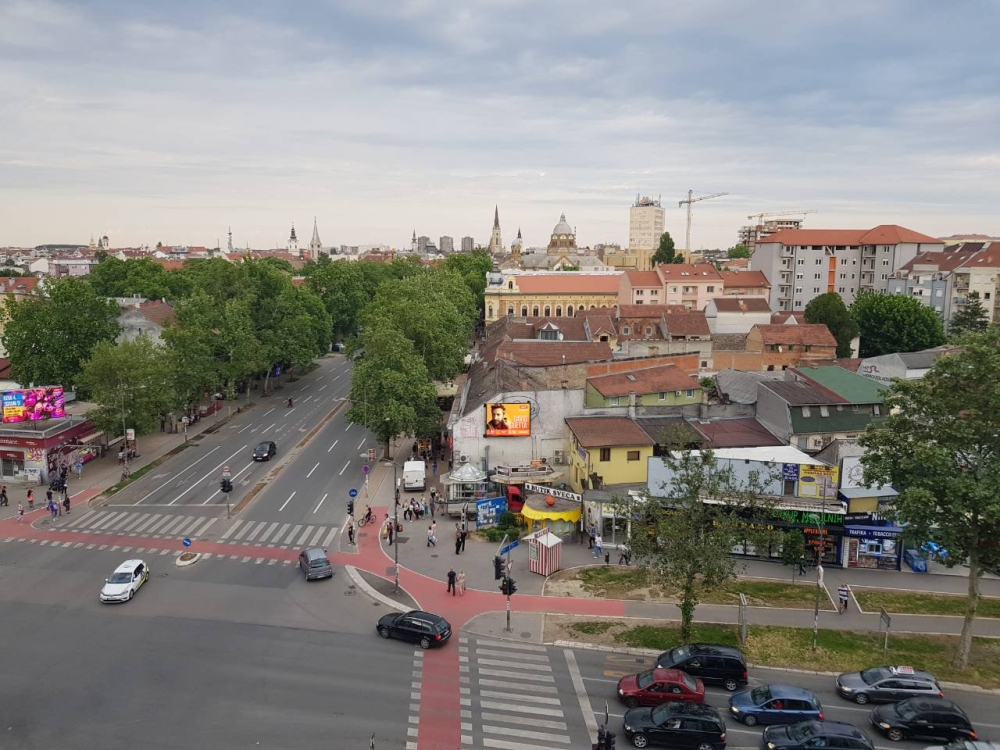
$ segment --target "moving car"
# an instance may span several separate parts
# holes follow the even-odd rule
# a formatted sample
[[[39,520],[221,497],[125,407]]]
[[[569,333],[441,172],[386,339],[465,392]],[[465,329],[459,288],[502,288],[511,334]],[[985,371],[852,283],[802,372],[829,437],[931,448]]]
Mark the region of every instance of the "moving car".
[[[130,601],[138,589],[149,579],[149,566],[141,559],[127,560],[117,567],[110,577],[106,579],[105,584],[100,593],[100,600],[105,603]]]
[[[704,683],[720,684],[726,689],[732,692],[748,683],[746,661],[740,650],[734,647],[701,643],[680,646],[662,654],[656,659],[655,667],[681,670],[692,676],[700,678]]]
[[[966,713],[954,702],[940,698],[921,698],[908,699],[894,704],[875,708],[871,715],[871,723],[891,740],[896,741],[913,737],[949,740],[974,740],[978,738]]]
[[[423,649],[443,645],[451,637],[451,627],[447,620],[438,615],[418,610],[414,610],[404,613],[393,613],[385,615],[378,620],[377,631],[383,639],[395,638],[419,644]]]
[[[618,683],[617,690],[619,698],[625,705],[631,708],[638,706],[655,706],[668,701],[686,701],[700,703],[705,701],[705,690],[702,681],[679,670],[656,668],[632,675],[623,676]]]
[[[311,548],[301,551],[299,558],[299,566],[303,573],[307,581],[316,579],[333,577],[333,568],[328,558],[326,550],[319,548]]]
[[[1000,750],[1000,742],[963,740],[952,742],[945,746],[941,745],[937,746],[929,746],[924,750]]]
[[[722,750],[726,744],[725,723],[719,711],[713,707],[702,703],[678,702],[667,702],[653,708],[633,708],[626,711],[623,723],[624,736],[637,748],[645,748],[649,745],[668,745],[679,750]]]
[[[277,449],[276,444],[272,441],[264,441],[257,445],[253,452],[253,461],[268,461],[277,454]]]
[[[906,666],[887,666],[870,668],[860,672],[844,673],[837,677],[836,688],[839,695],[862,705],[871,702],[894,702],[917,696],[943,697],[943,693],[932,674]]]
[[[760,746],[761,750],[814,750],[818,748],[836,748],[846,750],[874,750],[874,744],[865,732],[848,723],[833,721],[805,721],[794,724],[765,727]]]
[[[736,719],[749,726],[760,724],[786,724],[812,720],[822,720],[824,716],[821,704],[809,690],[781,684],[766,684],[761,686],[735,693],[729,699],[730,714]]]

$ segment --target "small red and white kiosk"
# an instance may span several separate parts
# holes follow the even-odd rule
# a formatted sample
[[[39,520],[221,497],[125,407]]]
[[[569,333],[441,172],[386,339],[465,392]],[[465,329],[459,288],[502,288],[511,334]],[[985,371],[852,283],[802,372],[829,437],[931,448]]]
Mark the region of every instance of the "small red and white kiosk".
[[[547,528],[543,528],[527,536],[528,546],[528,561],[529,571],[546,576],[550,575],[559,570],[561,566],[561,538]]]

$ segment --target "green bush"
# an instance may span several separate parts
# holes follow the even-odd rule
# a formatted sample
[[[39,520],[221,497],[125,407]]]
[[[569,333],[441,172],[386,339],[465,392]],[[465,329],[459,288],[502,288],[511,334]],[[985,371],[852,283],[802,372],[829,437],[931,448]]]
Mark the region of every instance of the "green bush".
[[[497,527],[504,528],[518,528],[518,514],[509,511],[505,511],[499,515],[497,521]]]

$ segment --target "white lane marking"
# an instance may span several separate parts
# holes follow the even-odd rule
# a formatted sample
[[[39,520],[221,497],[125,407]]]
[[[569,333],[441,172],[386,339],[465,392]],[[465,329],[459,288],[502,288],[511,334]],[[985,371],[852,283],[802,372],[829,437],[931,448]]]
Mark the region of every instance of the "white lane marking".
[[[305,526],[305,530],[302,534],[296,543],[296,546],[301,547],[306,541],[308,537],[312,534],[315,527],[311,526]]]
[[[554,677],[549,675],[541,675],[527,674],[513,671],[489,669],[480,669],[480,675],[495,677],[509,678],[521,680],[554,683],[555,681]]]
[[[309,401],[314,396],[308,396],[303,399],[302,398],[302,403],[305,403]]]
[[[563,717],[564,715],[561,709],[546,708],[533,706],[525,706],[515,705],[505,702],[498,702],[481,700],[480,704],[483,709],[505,710],[514,712],[555,717]],[[570,741],[567,737],[566,742]]]
[[[483,724],[483,731],[486,733],[510,737],[558,743],[569,744],[571,741],[570,737],[562,734],[557,734],[545,732],[537,732],[533,731],[488,725]],[[520,711],[520,706],[513,709]]]
[[[210,518],[207,523],[195,532],[195,536],[199,537],[205,534],[207,530],[219,520],[218,518]]]
[[[483,712],[479,714],[482,721],[492,721],[506,723],[525,724],[525,717],[488,712]],[[533,727],[561,730],[566,731],[568,728],[566,722],[540,719],[532,716],[529,723]]]
[[[336,446],[339,441],[340,440],[335,440],[333,444],[330,447],[327,452],[331,452],[335,446]]]
[[[528,691],[547,694],[559,694],[559,688],[552,686],[530,685],[502,680],[484,679],[479,679],[478,684],[482,686],[516,690],[521,692]]]
[[[279,512],[284,510],[284,509],[295,495],[296,493],[297,492],[293,491],[286,501],[285,501],[279,509]]]
[[[199,505],[206,505],[210,502],[219,494],[220,494],[220,490],[217,489],[204,501]]]
[[[136,502],[135,505],[140,504],[157,492],[165,487],[173,481],[177,477],[174,477],[165,482],[150,492],[145,496]],[[186,471],[207,457],[220,448],[220,446],[216,446],[202,457],[193,462],[186,467],[185,470]]]
[[[332,377],[332,381],[335,381],[341,377],[342,373],[337,375],[333,378]]]
[[[552,667],[547,664],[523,663],[508,659],[502,660],[483,658],[477,658],[478,664],[483,665],[530,670],[535,670],[545,672],[552,672]]]
[[[328,547],[331,543],[337,532],[337,528],[333,528],[328,535],[324,540],[323,544],[321,545],[324,549]]]
[[[230,527],[221,535],[220,540],[225,540],[245,523],[253,523],[248,521],[239,520]]]
[[[366,439],[362,439],[357,448],[358,449],[360,450],[364,445],[366,441]]]
[[[338,476],[342,475],[349,465],[350,463],[350,459],[341,470],[338,475]]]
[[[249,446],[245,445],[226,458],[215,467],[194,483],[190,487],[175,498],[167,505],[172,505],[194,489],[216,472],[230,460],[237,455],[245,450]]]
[[[324,385],[318,390],[320,391],[324,390],[327,386],[328,385]]]
[[[319,526],[317,530],[311,541],[308,546],[315,547],[318,543],[320,538],[325,531],[325,527]]]
[[[254,426],[253,423],[250,423],[243,428],[239,430],[237,434],[241,434],[248,429],[249,429]]]
[[[328,493],[323,496],[316,507],[313,512],[315,514],[319,509],[322,505],[328,495]]]
[[[588,698],[581,674],[573,651],[565,648],[564,653],[571,678],[585,722],[591,740],[596,740],[598,725],[592,706]]]
[[[272,407],[272,408],[263,414],[262,416],[265,417],[274,411],[276,407]]]
[[[261,435],[266,434],[271,428],[275,427],[276,423],[272,423],[271,425],[261,432]]]
[[[318,461],[317,464],[311,469],[306,478],[309,478],[318,467],[319,467],[320,463]]]
[[[268,527],[262,535],[258,541],[258,543],[264,543],[275,530],[279,526],[278,522],[272,522]]]
[[[521,701],[559,706],[561,703],[561,699],[557,697],[538,696],[530,695],[522,695],[517,693],[489,690],[480,690],[480,697],[493,698],[514,702]]]
[[[345,428],[345,432],[350,430],[354,423],[353,422],[349,422],[347,426]]]
[[[254,540],[257,535],[267,524],[267,522],[260,522],[254,529],[254,531],[247,537],[246,541],[250,542]],[[252,524],[252,522],[248,522],[248,523]]]
[[[284,539],[281,543],[285,545],[291,544],[294,538],[303,527],[303,525],[296,525],[289,533]]]

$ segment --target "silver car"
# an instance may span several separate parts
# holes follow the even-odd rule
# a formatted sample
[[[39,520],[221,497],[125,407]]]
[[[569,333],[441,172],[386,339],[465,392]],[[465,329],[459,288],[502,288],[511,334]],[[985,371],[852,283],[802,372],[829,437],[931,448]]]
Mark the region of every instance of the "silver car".
[[[311,548],[301,551],[299,558],[299,566],[303,573],[307,581],[316,579],[333,577],[333,568],[328,558],[326,550],[319,548]]]
[[[862,705],[872,702],[896,702],[918,696],[943,698],[943,692],[932,674],[906,666],[885,666],[870,668],[862,671],[842,674],[837,677],[836,687],[838,694],[842,697]]]

